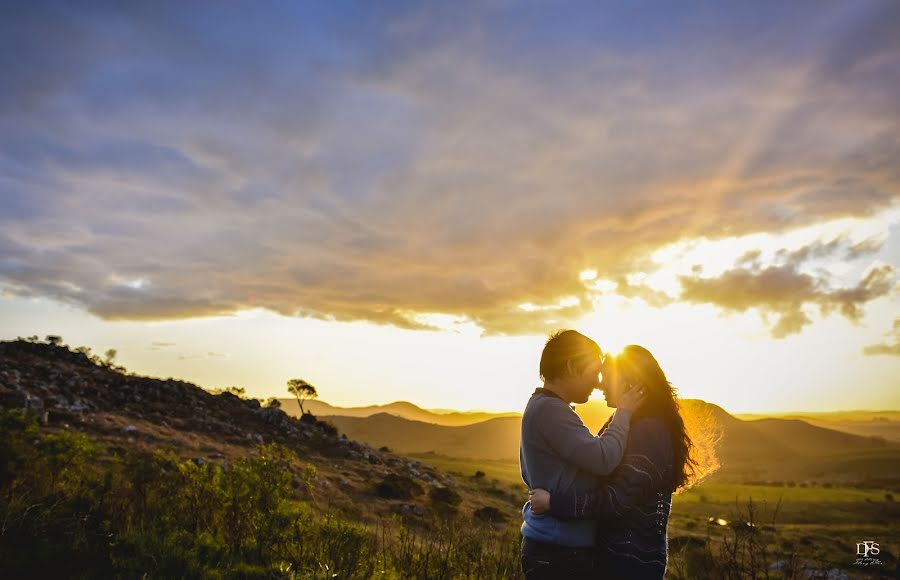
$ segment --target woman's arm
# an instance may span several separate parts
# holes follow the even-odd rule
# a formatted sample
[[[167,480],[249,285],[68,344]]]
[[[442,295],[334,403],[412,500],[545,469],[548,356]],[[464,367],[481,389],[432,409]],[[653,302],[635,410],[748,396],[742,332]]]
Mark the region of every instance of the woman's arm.
[[[670,435],[660,420],[641,420],[632,427],[630,444],[621,464],[606,482],[593,489],[563,493],[555,491],[551,493],[540,489],[532,490],[529,495],[532,511],[538,514],[549,511],[553,516],[564,519],[597,519],[607,516],[620,516],[632,509],[649,495],[663,489],[667,489],[671,484],[671,468],[672,456]]]

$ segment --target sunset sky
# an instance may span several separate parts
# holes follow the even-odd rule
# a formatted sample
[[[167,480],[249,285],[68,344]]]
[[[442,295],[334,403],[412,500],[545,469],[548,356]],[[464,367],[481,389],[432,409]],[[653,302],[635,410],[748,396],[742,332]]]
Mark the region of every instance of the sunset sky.
[[[252,397],[287,396],[285,381],[304,377],[329,403],[348,406],[406,400],[431,408],[521,410],[538,380],[538,361],[546,334],[557,328],[578,328],[611,352],[633,342],[649,347],[683,397],[702,398],[734,412],[900,408],[900,1],[877,1],[716,3],[584,2],[26,2],[0,7],[0,339],[58,333],[69,345],[119,349],[118,361],[139,374],[182,378],[206,387],[243,386]]]

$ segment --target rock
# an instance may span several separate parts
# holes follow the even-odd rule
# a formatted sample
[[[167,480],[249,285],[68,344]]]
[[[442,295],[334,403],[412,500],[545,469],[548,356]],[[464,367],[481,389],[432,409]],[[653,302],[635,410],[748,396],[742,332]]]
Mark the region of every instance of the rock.
[[[399,511],[417,516],[421,516],[425,513],[422,507],[416,504],[408,504],[404,503],[399,505],[397,509]]]
[[[30,394],[26,394],[25,399],[25,404],[24,408],[27,410],[33,410],[39,413],[45,411],[45,403],[41,398],[34,396]]]
[[[129,434],[137,432],[138,430],[136,426],[132,424],[130,424],[122,428],[122,431]]]

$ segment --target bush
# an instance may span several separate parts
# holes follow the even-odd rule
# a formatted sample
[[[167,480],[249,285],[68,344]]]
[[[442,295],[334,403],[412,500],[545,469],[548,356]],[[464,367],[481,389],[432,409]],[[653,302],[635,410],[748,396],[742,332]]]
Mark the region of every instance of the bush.
[[[319,421],[318,425],[319,429],[325,436],[334,438],[338,436],[338,430],[336,426],[329,422],[325,421]]]
[[[429,492],[429,497],[433,507],[442,512],[450,512],[455,511],[462,502],[462,498],[457,492],[450,488],[446,487],[434,487]]]
[[[382,481],[377,484],[375,491],[378,496],[387,499],[396,499],[407,500],[423,494],[424,490],[418,483],[408,476],[393,474],[388,474]]]
[[[506,519],[503,513],[495,507],[489,506],[478,509],[474,512],[474,516],[478,519],[490,523],[501,523]]]

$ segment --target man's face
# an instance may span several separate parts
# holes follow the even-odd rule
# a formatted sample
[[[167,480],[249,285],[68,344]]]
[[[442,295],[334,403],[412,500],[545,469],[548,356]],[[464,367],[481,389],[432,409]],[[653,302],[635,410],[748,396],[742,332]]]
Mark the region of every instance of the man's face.
[[[594,390],[600,388],[600,381],[599,377],[603,363],[599,357],[592,357],[589,361],[573,379],[572,384],[572,399],[574,403],[581,404],[587,401]]]

